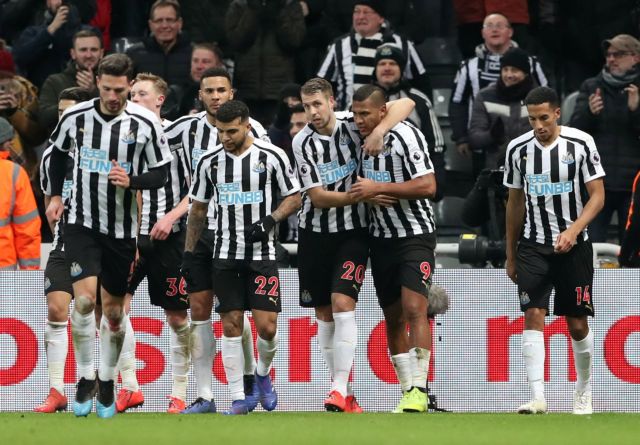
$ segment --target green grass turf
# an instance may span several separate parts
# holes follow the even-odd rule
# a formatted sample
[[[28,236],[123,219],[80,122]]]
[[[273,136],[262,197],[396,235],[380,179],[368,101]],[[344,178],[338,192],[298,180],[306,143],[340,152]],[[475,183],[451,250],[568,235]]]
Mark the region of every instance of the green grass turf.
[[[138,445],[185,444],[221,445],[250,444],[254,445],[323,444],[414,444],[418,445],[453,444],[581,444],[640,444],[640,414],[598,414],[582,417],[565,414],[553,414],[530,416],[511,414],[462,414],[440,413],[395,415],[382,413],[355,415],[331,413],[253,413],[248,416],[197,415],[185,416],[145,413],[129,413],[110,419],[100,419],[93,413],[87,418],[76,418],[71,414],[40,415],[32,413],[0,413],[0,445],[42,444],[46,445],[107,444],[111,445],[134,444]]]

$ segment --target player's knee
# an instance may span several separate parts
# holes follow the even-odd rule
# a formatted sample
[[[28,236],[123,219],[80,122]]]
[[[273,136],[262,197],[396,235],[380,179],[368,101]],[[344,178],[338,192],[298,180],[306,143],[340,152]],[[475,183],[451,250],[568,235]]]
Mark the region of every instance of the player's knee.
[[[263,339],[269,341],[276,337],[277,329],[277,323],[267,323],[265,324],[256,326],[257,334]]]
[[[124,314],[123,307],[116,305],[109,305],[107,306],[103,306],[103,315],[108,320],[109,326],[112,330],[117,331],[122,321]]]
[[[408,301],[403,301],[403,310],[404,316],[408,322],[414,321],[422,318],[426,320],[427,316],[427,306],[426,299],[422,298],[422,299],[415,298]]]
[[[223,326],[223,332],[226,337],[237,337],[242,335],[243,321],[243,316],[241,312],[238,314],[225,314],[222,320]]]
[[[166,317],[167,322],[172,329],[175,330],[180,329],[188,323],[188,316],[186,311],[174,311],[170,312],[167,312]]]
[[[63,322],[67,321],[69,314],[67,301],[62,299],[58,300],[48,300],[48,320],[54,322]]]
[[[81,314],[85,315],[91,312],[95,307],[95,300],[91,296],[87,295],[80,295],[75,297],[75,301],[74,306],[77,311]]]

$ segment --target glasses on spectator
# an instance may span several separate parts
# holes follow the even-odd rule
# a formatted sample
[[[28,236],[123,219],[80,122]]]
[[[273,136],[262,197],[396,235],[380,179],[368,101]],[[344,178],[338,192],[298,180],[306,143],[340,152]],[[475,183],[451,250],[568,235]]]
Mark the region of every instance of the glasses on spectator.
[[[485,29],[491,29],[502,30],[510,28],[510,26],[505,24],[499,23],[500,24],[487,23],[489,24],[484,24],[483,27]]]
[[[151,20],[151,22],[157,25],[159,25],[165,23],[171,25],[175,24],[178,20],[177,18],[156,18],[158,19]]]
[[[606,52],[605,54],[605,58],[609,58],[611,57],[615,59],[619,59],[625,56],[629,55],[633,55],[633,53],[632,52],[624,51],[614,51],[610,52]]]

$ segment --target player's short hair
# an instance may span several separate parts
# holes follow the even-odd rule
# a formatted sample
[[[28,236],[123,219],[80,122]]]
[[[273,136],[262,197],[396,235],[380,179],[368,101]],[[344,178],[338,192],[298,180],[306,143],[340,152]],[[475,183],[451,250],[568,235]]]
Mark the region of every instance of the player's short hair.
[[[179,2],[175,0],[156,0],[152,5],[150,9],[149,18],[152,19],[154,15],[155,9],[162,7],[171,7],[175,10],[176,14],[176,18],[181,19],[181,8]]]
[[[370,98],[371,98],[374,103],[382,105],[386,102],[385,95],[384,91],[379,86],[371,84],[367,84],[358,88],[355,92],[352,99],[353,102],[362,102]]]
[[[243,122],[249,119],[249,109],[245,103],[237,100],[231,100],[221,105],[216,114],[216,121],[224,123],[229,123],[238,117]]]
[[[312,95],[318,93],[322,93],[329,97],[334,95],[333,89],[331,83],[325,79],[321,78],[312,78],[303,85],[300,90],[301,94],[308,95]]]
[[[92,92],[86,89],[79,87],[71,87],[65,89],[61,91],[58,97],[58,101],[65,100],[71,100],[77,102],[82,102],[90,100],[93,96]]]
[[[72,38],[72,47],[75,47],[75,44],[78,39],[83,38],[87,38],[94,37],[98,39],[100,44],[100,48],[102,48],[103,47],[102,36],[98,31],[91,29],[84,29],[75,33]]]
[[[151,73],[146,72],[144,73],[140,73],[133,79],[132,84],[143,81],[147,81],[151,82],[158,93],[164,96],[168,95],[169,89],[167,82],[159,76]]]
[[[97,70],[97,77],[104,75],[109,75],[119,77],[126,76],[129,81],[133,78],[133,62],[127,55],[120,53],[114,53],[105,57],[99,62]]]
[[[290,114],[299,113],[305,113],[305,111],[304,106],[300,103],[295,104],[290,110]]]
[[[525,99],[525,105],[539,105],[545,103],[549,103],[552,108],[560,108],[560,101],[558,95],[554,89],[545,86],[541,86],[533,89],[528,93]]]
[[[216,55],[216,56],[221,64],[223,57],[223,53],[219,45],[215,42],[202,42],[193,44],[192,49],[192,55],[195,50],[200,49],[206,50]]]
[[[231,77],[227,69],[223,67],[214,67],[208,69],[203,72],[200,82],[200,86],[202,86],[202,82],[207,78],[214,77],[224,77],[228,79],[231,86],[232,84]]]

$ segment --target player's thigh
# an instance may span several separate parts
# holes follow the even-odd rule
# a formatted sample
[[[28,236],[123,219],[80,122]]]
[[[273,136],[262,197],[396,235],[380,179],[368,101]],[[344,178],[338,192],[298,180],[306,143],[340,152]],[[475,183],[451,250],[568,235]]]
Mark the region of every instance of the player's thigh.
[[[364,280],[367,263],[369,256],[369,247],[368,234],[365,228],[341,233],[339,238],[336,240],[337,244],[333,264],[331,292],[348,296],[357,302],[359,292]]]
[[[331,305],[331,288],[333,257],[337,243],[332,243],[332,234],[321,234],[308,230],[299,230],[298,253],[299,302],[302,307],[322,307]]]
[[[553,272],[553,283],[555,288],[554,311],[555,315],[578,317],[589,316],[594,316],[593,285],[593,279],[594,271],[592,246],[590,242],[580,242],[567,253],[556,257]]]
[[[58,250],[53,250],[50,254],[44,272],[44,291],[46,295],[55,292],[61,292],[72,295],[73,291],[71,279],[69,271],[69,267],[66,261],[64,251]]]
[[[147,273],[150,300],[152,304],[167,310],[185,310],[189,308],[189,302],[186,283],[180,272],[180,268],[184,243],[184,236],[180,236],[182,232],[172,233],[166,240],[152,240],[147,249],[141,249],[140,253],[144,258],[148,266]]]
[[[101,283],[102,287],[107,293],[116,297],[122,297],[126,294],[132,265],[135,259],[136,243],[136,239],[118,239],[111,237],[103,236],[101,240],[102,255],[101,260],[102,264]],[[103,300],[103,306],[106,304]]]
[[[399,302],[400,296],[401,286],[398,280],[397,269],[401,263],[394,253],[393,248],[394,244],[392,240],[381,238],[371,238],[370,242],[371,264],[371,272],[379,304],[383,311]]]
[[[72,283],[82,280],[88,277],[96,277],[100,276],[102,268],[102,248],[99,237],[99,233],[91,230],[80,225],[72,224],[67,224],[64,229],[65,237],[65,250],[64,254]]]
[[[552,249],[547,246],[542,246],[527,242],[520,242],[518,246],[516,265],[517,280],[519,301],[521,311],[525,313],[528,309],[535,308],[544,309],[548,311],[549,301],[553,285],[551,270]]]
[[[220,259],[214,259],[213,264],[213,279],[216,283],[215,302],[215,311],[220,314],[235,311],[244,311],[249,309],[249,303],[246,297],[247,291],[246,285],[247,281],[247,272],[241,261]]]
[[[247,294],[247,300],[249,304],[249,309],[262,311],[279,313],[281,310],[281,295],[279,275],[276,261],[265,260],[263,261],[250,261],[247,267],[246,282],[245,287]]]
[[[205,291],[213,289],[212,271],[213,255],[213,240],[214,234],[212,230],[206,229],[202,233],[201,237],[196,244],[193,254],[193,260],[191,272],[191,283],[187,285],[187,290],[189,294]]]

